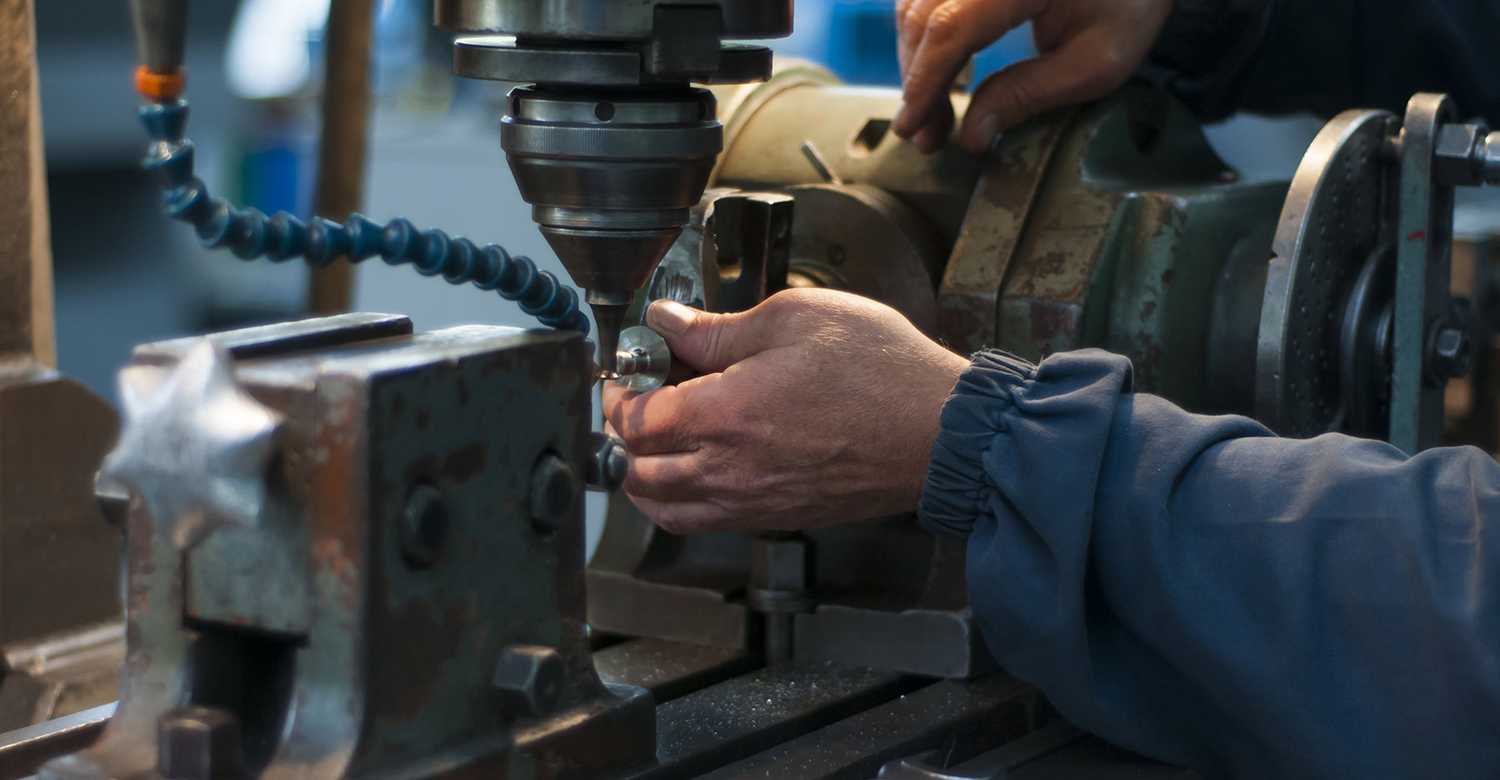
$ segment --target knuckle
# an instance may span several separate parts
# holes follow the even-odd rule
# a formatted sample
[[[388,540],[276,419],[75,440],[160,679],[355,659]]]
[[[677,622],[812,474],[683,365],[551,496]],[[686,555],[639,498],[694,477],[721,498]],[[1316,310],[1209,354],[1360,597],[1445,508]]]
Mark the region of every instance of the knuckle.
[[[938,45],[951,44],[962,36],[965,25],[965,16],[962,5],[954,3],[946,3],[933,10],[926,20],[925,36]]]

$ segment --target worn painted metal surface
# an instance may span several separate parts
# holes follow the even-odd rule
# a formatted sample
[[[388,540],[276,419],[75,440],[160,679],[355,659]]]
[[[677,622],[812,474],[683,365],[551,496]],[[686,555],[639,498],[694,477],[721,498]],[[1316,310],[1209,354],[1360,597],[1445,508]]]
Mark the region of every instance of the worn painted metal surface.
[[[106,474],[129,488],[128,648],[119,709],[95,747],[43,768],[42,776],[128,776],[158,767],[156,733],[185,716],[172,712],[185,702],[207,708],[239,734],[246,769],[267,777],[485,773],[489,776],[582,776],[650,761],[654,722],[645,692],[603,687],[589,659],[583,615],[581,480],[563,481],[561,501],[533,501],[533,468],[541,463],[582,475],[589,455],[590,359],[579,334],[475,326],[417,335],[402,317],[352,315],[141,348],[126,373],[133,393],[144,399]],[[136,444],[161,443],[165,435],[194,463],[156,459]],[[598,744],[598,751],[578,751],[578,739]]]

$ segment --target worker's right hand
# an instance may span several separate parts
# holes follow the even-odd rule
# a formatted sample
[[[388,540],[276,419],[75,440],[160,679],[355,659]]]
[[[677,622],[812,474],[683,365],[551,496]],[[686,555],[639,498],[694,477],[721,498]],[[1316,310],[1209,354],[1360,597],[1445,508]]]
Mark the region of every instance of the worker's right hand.
[[[946,141],[955,120],[948,90],[971,56],[1022,24],[1030,20],[1039,57],[1012,65],[991,76],[977,89],[966,114],[960,136],[963,146],[977,155],[986,151],[997,134],[1037,115],[1056,108],[1100,98],[1123,84],[1138,68],[1152,48],[1172,8],[1173,0],[898,0],[896,14],[904,106],[893,122],[893,130],[925,151],[934,151]]]

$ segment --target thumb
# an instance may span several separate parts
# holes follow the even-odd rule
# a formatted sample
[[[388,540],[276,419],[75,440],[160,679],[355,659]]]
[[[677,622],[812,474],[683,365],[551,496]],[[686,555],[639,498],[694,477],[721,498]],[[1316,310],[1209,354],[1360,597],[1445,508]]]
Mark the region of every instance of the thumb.
[[[750,319],[741,314],[715,314],[694,309],[673,301],[664,299],[654,302],[647,311],[646,322],[666,340],[674,358],[701,373],[716,373],[763,350],[763,345]]]

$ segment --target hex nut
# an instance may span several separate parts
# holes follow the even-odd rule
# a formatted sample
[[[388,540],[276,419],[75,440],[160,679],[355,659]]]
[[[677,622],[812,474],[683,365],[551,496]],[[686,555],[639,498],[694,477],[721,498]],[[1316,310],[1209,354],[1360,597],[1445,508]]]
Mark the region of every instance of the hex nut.
[[[511,714],[524,717],[535,717],[551,711],[557,706],[563,684],[564,666],[562,657],[554,648],[534,645],[513,645],[503,650],[497,662],[492,679],[493,686],[500,693],[505,710]]]
[[[589,459],[587,481],[591,487],[611,491],[619,489],[627,477],[629,464],[629,456],[621,440],[601,434],[595,434],[595,446]]]
[[[528,508],[535,528],[540,531],[549,532],[555,530],[576,504],[580,485],[575,471],[557,455],[549,453],[539,459],[533,469],[528,500]]]
[[[1482,147],[1483,139],[1482,134],[1483,128],[1467,124],[1451,124],[1441,127],[1435,141],[1433,165],[1433,175],[1437,182],[1450,186],[1473,186],[1482,183],[1483,172]]]
[[[167,780],[218,780],[241,777],[245,774],[239,721],[234,715],[222,709],[205,707],[189,707],[168,712],[161,716],[158,725],[158,771]]]

